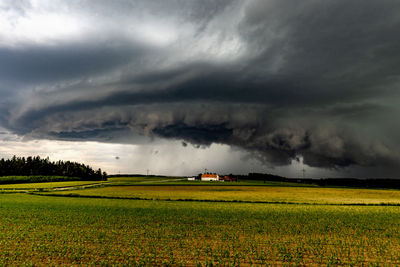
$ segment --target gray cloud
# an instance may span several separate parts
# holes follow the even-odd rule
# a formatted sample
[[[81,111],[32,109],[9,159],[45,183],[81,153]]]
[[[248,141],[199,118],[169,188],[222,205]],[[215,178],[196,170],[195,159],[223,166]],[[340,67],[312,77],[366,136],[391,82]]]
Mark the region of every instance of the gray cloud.
[[[220,143],[243,149],[266,164],[284,165],[301,156],[310,167],[335,168],[350,166],[389,166],[395,170],[400,160],[398,137],[400,133],[393,116],[397,115],[400,57],[396,55],[400,40],[396,32],[400,25],[400,4],[395,1],[309,1],[297,3],[282,1],[103,1],[94,6],[86,1],[57,2],[66,17],[82,21],[84,26],[67,40],[56,35],[43,34],[43,40],[20,40],[17,33],[8,39],[0,32],[0,79],[3,83],[0,94],[9,97],[0,104],[2,126],[27,138],[39,138],[130,143],[145,142],[141,136],[166,138],[202,146]],[[20,1],[0,7],[2,11],[12,9],[16,22],[39,11],[27,2]],[[47,3],[40,12],[57,10],[55,5]]]

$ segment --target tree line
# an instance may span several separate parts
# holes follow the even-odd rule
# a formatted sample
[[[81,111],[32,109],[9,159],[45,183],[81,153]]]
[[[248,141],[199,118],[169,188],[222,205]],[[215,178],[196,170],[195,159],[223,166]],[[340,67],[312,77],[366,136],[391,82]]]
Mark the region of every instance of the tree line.
[[[385,188],[400,189],[400,178],[363,178],[365,179],[357,178],[323,178],[319,179],[301,178],[288,178],[276,175],[261,173],[249,173],[248,176],[239,176],[241,180],[251,180],[272,181],[289,182],[294,183],[311,184],[321,186],[357,187],[362,188]]]
[[[107,174],[100,169],[94,170],[89,166],[84,164],[68,161],[61,161],[61,160],[54,162],[49,160],[49,158],[41,158],[38,156],[30,157],[18,157],[14,156],[10,159],[6,159],[2,158],[0,161],[0,176],[39,176],[37,175],[46,176],[61,176],[81,178],[83,180],[106,180]]]

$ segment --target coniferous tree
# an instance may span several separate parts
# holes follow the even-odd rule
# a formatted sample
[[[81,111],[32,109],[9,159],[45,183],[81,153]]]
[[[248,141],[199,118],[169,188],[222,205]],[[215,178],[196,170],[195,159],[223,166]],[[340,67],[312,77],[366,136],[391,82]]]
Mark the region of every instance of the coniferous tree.
[[[30,157],[18,157],[14,156],[10,159],[0,159],[0,176],[35,176],[39,175],[44,176],[59,176],[76,177],[88,180],[106,180],[107,174],[99,169],[96,171],[87,165],[75,162],[67,161],[65,162],[60,160],[56,162],[51,162],[49,158],[42,159],[38,156]]]

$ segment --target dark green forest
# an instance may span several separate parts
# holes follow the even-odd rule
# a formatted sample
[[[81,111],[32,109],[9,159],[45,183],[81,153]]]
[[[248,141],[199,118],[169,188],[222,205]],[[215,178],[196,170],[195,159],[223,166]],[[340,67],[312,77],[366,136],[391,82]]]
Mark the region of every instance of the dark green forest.
[[[100,169],[94,170],[89,166],[84,164],[68,161],[59,161],[53,162],[48,159],[50,158],[41,158],[38,156],[30,157],[17,157],[15,156],[10,159],[6,159],[2,158],[0,161],[0,176],[59,176],[80,178],[82,180],[106,180],[107,174]]]

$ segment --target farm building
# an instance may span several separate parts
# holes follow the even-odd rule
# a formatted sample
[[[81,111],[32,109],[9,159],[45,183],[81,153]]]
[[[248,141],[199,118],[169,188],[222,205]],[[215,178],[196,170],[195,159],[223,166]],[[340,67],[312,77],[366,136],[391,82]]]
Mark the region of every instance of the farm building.
[[[219,175],[217,174],[203,173],[201,176],[201,181],[219,181]]]
[[[231,175],[227,175],[223,177],[222,180],[226,182],[230,182],[237,181],[237,177],[235,177]]]

